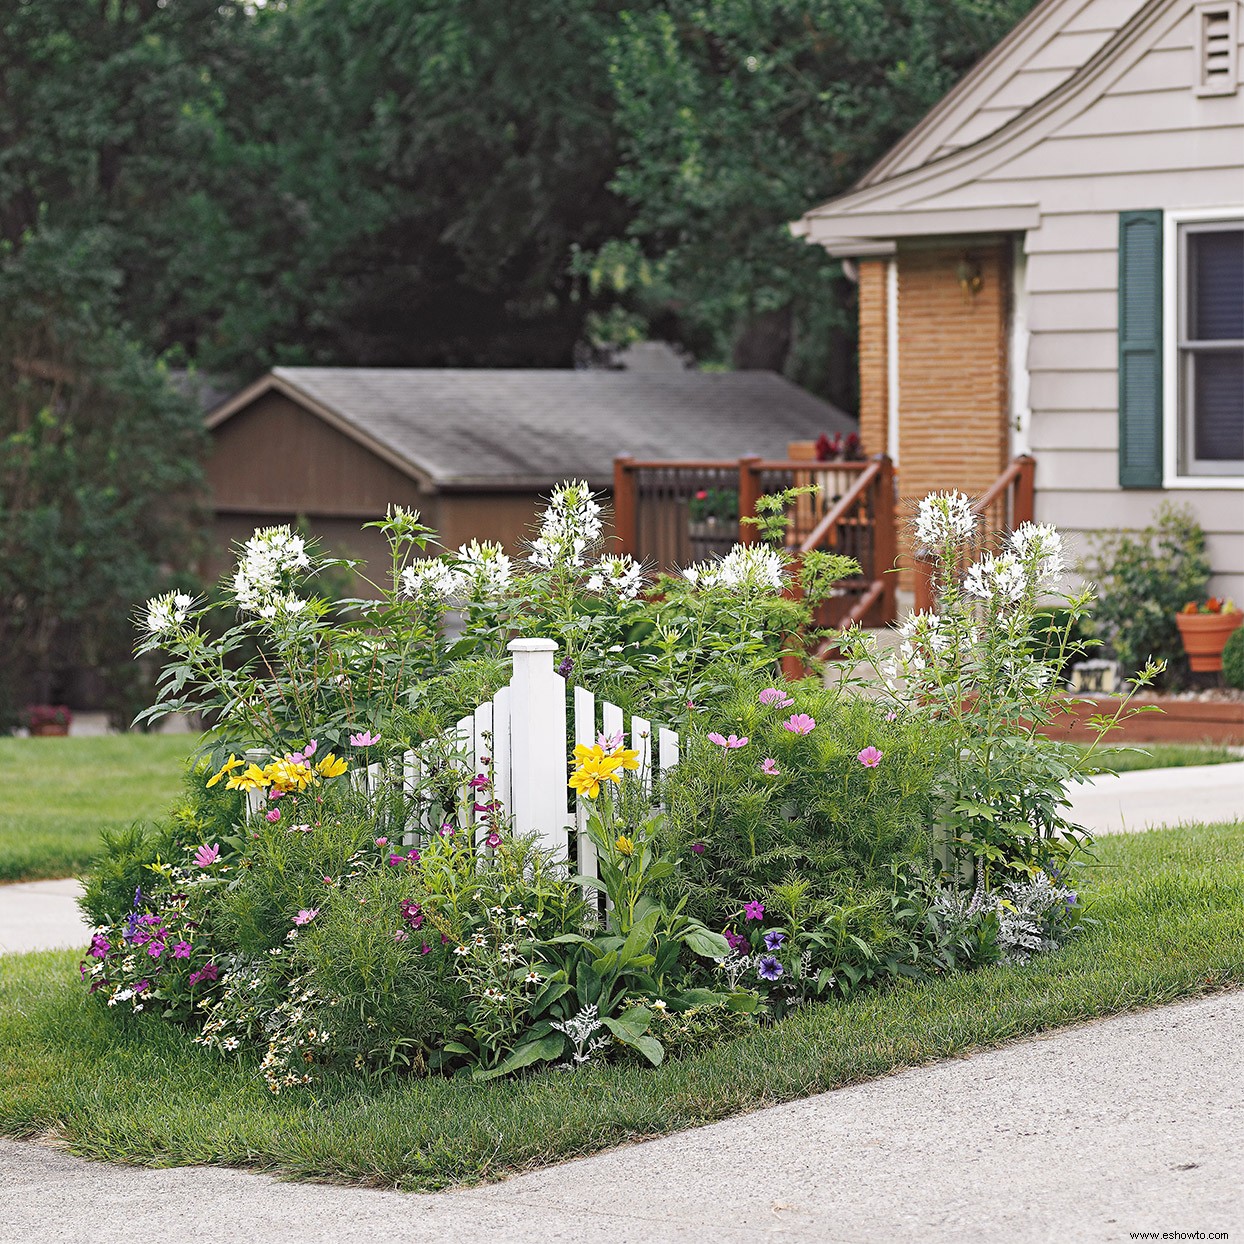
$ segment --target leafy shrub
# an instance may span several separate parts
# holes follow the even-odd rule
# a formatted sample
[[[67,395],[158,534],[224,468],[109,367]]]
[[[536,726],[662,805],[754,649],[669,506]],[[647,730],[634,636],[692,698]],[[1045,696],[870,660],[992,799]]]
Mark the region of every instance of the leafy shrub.
[[[1244,689],[1244,627],[1238,627],[1229,637],[1223,649],[1222,658],[1223,665],[1222,672],[1223,681],[1228,687]]]
[[[1206,597],[1210,574],[1205,535],[1189,507],[1166,503],[1159,506],[1150,525],[1140,530],[1099,533],[1085,567],[1099,585],[1095,620],[1128,674],[1137,671],[1150,659],[1164,661],[1174,674],[1187,668],[1175,618],[1187,601]]]

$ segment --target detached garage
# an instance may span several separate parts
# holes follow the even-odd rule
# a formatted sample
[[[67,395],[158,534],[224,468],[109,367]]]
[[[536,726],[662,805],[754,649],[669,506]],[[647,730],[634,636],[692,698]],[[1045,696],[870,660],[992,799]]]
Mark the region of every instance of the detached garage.
[[[516,551],[549,490],[562,479],[582,478],[604,492],[611,488],[615,455],[654,459],[735,458],[750,454],[784,458],[789,443],[855,431],[856,420],[774,373],[277,368],[207,413],[212,445],[208,466],[216,533],[209,572],[220,573],[229,560],[229,543],[247,537],[256,526],[303,521],[335,554],[384,559],[384,544],[378,533],[360,527],[382,516],[390,503],[416,508],[450,548],[472,539],[490,539]]]

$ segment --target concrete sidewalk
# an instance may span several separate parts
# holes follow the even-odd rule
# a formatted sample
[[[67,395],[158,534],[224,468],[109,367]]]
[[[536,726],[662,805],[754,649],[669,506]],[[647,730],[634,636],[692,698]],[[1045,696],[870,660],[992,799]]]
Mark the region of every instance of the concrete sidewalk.
[[[0,1240],[5,1244],[90,1244],[109,1239],[195,1240],[197,1244],[326,1244],[396,1238],[407,1244],[703,1244],[753,1244],[758,1240],[816,1241],[820,1244],[1093,1244],[1128,1240],[1133,1232],[1244,1232],[1244,1068],[1236,1039],[1244,1020],[1244,991],[1116,1018],[764,1110],[704,1128],[551,1167],[482,1188],[423,1195],[276,1182],[265,1176],[218,1168],[145,1169],[90,1164],[42,1146],[0,1141]]]
[[[1143,770],[1112,776],[1103,775],[1071,788],[1072,819],[1095,833],[1133,832],[1155,827],[1244,820],[1244,762],[1176,768]]]
[[[0,885],[0,953],[19,953],[37,950],[72,947],[85,948],[91,931],[77,909],[77,900],[83,889],[77,879],[67,879]]]

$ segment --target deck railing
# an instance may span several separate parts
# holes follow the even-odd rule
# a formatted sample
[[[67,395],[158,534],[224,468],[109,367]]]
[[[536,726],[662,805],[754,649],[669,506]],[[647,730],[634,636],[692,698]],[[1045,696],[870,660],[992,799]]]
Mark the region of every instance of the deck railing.
[[[839,584],[839,592],[818,610],[818,622],[827,626],[864,618],[876,626],[893,619],[895,598],[892,570],[896,553],[893,466],[888,458],[882,455],[867,461],[826,463],[801,459],[770,460],[754,455],[735,460],[639,461],[625,456],[615,460],[614,512],[620,548],[664,571],[673,571],[693,562],[726,553],[735,542],[750,543],[758,538],[755,527],[740,520],[753,515],[760,496],[814,484],[818,491],[797,498],[788,512],[787,547],[797,558],[813,549],[838,552],[857,559],[863,574]]]

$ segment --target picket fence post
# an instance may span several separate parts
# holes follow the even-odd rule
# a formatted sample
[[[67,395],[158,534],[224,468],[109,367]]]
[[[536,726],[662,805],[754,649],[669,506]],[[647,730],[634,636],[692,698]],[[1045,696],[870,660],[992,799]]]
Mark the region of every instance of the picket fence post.
[[[514,829],[519,835],[539,833],[541,845],[560,855],[565,852],[570,820],[568,809],[565,680],[554,669],[552,660],[558,644],[548,639],[514,639],[507,645],[514,661],[510,690],[510,780]]]

